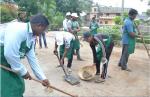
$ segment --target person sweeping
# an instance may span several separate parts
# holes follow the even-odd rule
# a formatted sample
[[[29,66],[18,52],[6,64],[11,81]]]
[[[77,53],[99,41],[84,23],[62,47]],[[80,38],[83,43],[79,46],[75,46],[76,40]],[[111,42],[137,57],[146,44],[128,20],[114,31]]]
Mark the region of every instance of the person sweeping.
[[[96,65],[96,69],[95,82],[97,82],[97,83],[105,81],[107,75],[107,71],[109,59],[114,45],[114,43],[111,37],[111,36],[106,35],[102,34],[95,34],[94,36],[92,35],[90,34],[92,33],[86,32],[82,34],[84,35],[83,36],[84,40],[88,42],[89,43],[92,50],[93,56],[93,65]],[[102,72],[100,75],[100,63],[104,64],[103,65]]]
[[[25,57],[27,57],[28,63],[29,61],[30,66],[36,77],[40,80],[41,80],[42,84],[47,87],[51,85],[41,69],[37,61],[34,50],[35,37],[39,35],[42,32],[46,30],[49,24],[49,23],[46,17],[42,15],[36,15],[31,18],[30,22],[27,23],[15,22],[8,23],[6,27],[0,31],[0,46],[1,50],[0,51],[1,55],[0,56],[1,62],[0,64],[4,67],[10,68],[11,69],[17,73],[10,72],[2,68],[0,68],[1,74],[1,87],[0,91],[1,93],[1,97],[23,97],[23,94],[25,90],[25,86],[24,79],[28,79],[31,80],[32,78],[29,73],[27,69],[25,67],[21,62],[21,59]]]
[[[128,15],[128,16],[124,21],[123,29],[122,38],[122,45],[123,45],[122,49],[122,53],[118,66],[121,67],[122,70],[131,71],[128,67],[127,63],[128,61],[129,55],[133,53],[134,53],[136,40],[136,37],[141,37],[141,38],[143,37],[139,34],[141,33],[136,34],[136,29],[134,28],[136,28],[134,24],[134,20],[136,17],[138,13],[137,10],[133,9],[130,9]]]
[[[72,70],[71,69],[73,57],[73,43],[75,39],[74,35],[69,32],[59,32],[61,33],[57,33],[55,37],[55,45],[54,54],[58,54],[58,53],[57,49],[59,45],[60,62],[62,63],[59,65],[63,65],[64,64],[64,60],[66,56],[68,60],[67,66],[67,70],[69,74],[70,74]]]

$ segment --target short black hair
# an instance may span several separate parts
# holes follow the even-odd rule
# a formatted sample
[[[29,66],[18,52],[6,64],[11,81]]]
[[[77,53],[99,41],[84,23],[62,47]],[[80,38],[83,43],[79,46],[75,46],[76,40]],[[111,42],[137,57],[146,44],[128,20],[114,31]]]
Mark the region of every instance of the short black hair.
[[[85,40],[91,36],[92,36],[90,32],[84,32],[83,35],[83,39]]]
[[[49,25],[49,21],[48,20],[45,16],[41,14],[37,14],[37,15],[32,16],[30,20],[31,24],[39,24],[44,26],[48,26]]]
[[[128,14],[131,16],[139,14],[138,13],[138,11],[134,9],[130,9]]]

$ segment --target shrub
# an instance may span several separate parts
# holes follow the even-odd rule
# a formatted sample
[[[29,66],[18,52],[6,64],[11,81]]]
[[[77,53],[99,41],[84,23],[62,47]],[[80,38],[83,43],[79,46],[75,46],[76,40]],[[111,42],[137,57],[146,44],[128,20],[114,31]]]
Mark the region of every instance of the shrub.
[[[11,21],[17,17],[17,9],[14,5],[10,4],[0,4],[1,14],[1,18],[0,16],[1,23],[5,23]]]

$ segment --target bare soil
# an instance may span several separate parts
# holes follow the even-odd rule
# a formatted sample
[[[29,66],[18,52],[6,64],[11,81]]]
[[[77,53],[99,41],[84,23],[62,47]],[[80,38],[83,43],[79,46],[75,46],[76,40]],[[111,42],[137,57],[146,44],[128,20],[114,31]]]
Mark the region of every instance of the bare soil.
[[[149,60],[146,52],[145,49],[136,49],[134,54],[131,55],[129,59],[128,66],[132,71],[133,72],[122,71],[118,66],[118,62],[120,58],[121,52],[121,48],[119,47],[114,47],[110,60],[108,70],[108,74],[110,77],[109,79],[108,77],[104,83],[96,83],[92,80],[93,81],[84,81],[80,80],[80,84],[78,85],[73,86],[64,81],[63,76],[64,76],[63,72],[61,68],[56,68],[57,65],[59,65],[58,61],[55,55],[53,55],[54,45],[54,33],[60,33],[58,32],[50,32],[48,33],[47,34],[47,39],[48,47],[47,49],[43,47],[42,49],[39,49],[39,44],[36,45],[36,52],[39,63],[44,72],[52,85],[65,91],[80,96],[128,96],[126,97],[133,96],[150,96],[150,60]],[[44,91],[45,87],[38,83],[33,81],[25,80],[26,85],[26,89],[24,95],[25,96],[38,96],[42,97],[47,96],[68,96],[54,90],[52,93],[48,93]],[[85,60],[83,61],[77,61],[77,59],[75,55],[74,57],[72,69],[74,75],[78,77],[78,72],[79,68],[80,68],[87,65],[91,65],[93,60],[92,57],[92,53],[88,43],[82,41],[83,47],[81,47],[81,57]],[[22,60],[22,61],[26,66],[31,74],[32,75],[33,75],[32,71],[26,59]]]

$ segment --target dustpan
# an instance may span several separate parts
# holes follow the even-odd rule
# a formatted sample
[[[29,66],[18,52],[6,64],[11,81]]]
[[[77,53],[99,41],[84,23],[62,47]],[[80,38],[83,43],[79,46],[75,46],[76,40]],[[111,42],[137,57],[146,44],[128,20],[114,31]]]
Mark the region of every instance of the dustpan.
[[[92,80],[94,77],[96,73],[96,68],[93,64],[92,66],[85,66],[79,69],[78,74],[80,78],[81,79],[87,81]]]
[[[59,64],[61,65],[59,66],[62,67],[63,70],[65,75],[64,78],[64,80],[68,82],[68,83],[72,85],[76,85],[80,83],[80,80],[77,78],[69,74],[68,75],[63,65]],[[58,54],[54,54],[57,56],[59,63],[60,63],[60,58],[59,58]]]

